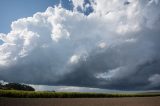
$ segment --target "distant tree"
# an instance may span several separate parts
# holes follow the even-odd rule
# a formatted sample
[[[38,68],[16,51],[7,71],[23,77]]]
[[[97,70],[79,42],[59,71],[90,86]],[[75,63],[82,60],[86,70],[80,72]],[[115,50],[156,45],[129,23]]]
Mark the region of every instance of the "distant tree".
[[[16,90],[21,90],[30,91],[34,91],[36,90],[32,87],[27,85],[16,83],[9,83],[5,85],[5,89]]]
[[[50,91],[46,91],[49,92],[57,92],[54,90]]]
[[[4,88],[3,87],[2,83],[0,81],[0,89]]]

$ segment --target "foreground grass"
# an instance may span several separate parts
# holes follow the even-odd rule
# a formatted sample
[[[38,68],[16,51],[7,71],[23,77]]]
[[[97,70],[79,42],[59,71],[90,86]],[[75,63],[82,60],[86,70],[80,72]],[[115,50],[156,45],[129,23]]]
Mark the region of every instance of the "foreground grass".
[[[61,92],[45,92],[35,91],[37,92],[33,91],[25,91],[9,90],[0,90],[0,97],[6,97],[21,98],[106,98],[121,97],[147,97],[160,96],[160,93],[144,93],[128,94],[113,94],[97,93],[79,93],[71,92],[73,93]]]

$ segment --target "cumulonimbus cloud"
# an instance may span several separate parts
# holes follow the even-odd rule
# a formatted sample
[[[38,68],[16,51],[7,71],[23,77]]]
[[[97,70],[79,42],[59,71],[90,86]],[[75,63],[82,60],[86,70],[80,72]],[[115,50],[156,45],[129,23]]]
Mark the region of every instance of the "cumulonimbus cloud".
[[[48,7],[46,11],[36,13],[31,17],[23,18],[13,22],[11,26],[11,31],[7,34],[0,34],[0,39],[4,42],[0,46],[0,80],[15,82],[20,82],[34,84],[59,85],[83,86],[90,87],[98,87],[102,88],[134,90],[155,89],[160,89],[160,83],[156,81],[160,75],[160,54],[159,56],[160,48],[159,38],[160,30],[160,5],[159,0],[128,0],[130,1],[122,0],[123,1],[115,0],[87,0],[81,0],[78,2],[73,0],[74,10],[67,10],[60,6],[56,7]],[[89,7],[93,11],[86,15],[85,13]]]

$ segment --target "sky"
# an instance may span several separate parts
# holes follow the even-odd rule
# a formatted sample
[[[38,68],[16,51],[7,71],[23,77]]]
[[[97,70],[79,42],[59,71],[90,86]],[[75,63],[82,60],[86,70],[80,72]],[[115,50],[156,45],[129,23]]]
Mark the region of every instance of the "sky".
[[[1,15],[0,20],[0,67],[0,80],[8,82],[13,82],[37,85],[56,86],[86,87],[99,89],[122,90],[160,90],[160,46],[159,42],[160,38],[160,1],[158,0],[63,0],[59,1],[53,0],[47,0],[43,1],[37,0],[16,0],[12,1],[6,0],[4,1],[0,1],[0,11]]]
[[[0,3],[0,12],[1,14],[0,21],[1,19],[0,23],[1,27],[0,25],[0,32],[3,33],[7,33],[11,30],[10,26],[13,21],[15,21],[20,18],[23,18],[31,16],[35,13],[38,12],[43,12],[45,11],[47,7],[51,6],[54,7],[54,6],[59,4],[61,2],[64,8],[69,9],[70,9],[73,7],[69,4],[72,4],[67,0],[60,0],[62,1],[58,0],[11,0],[13,1],[9,0],[1,0]]]

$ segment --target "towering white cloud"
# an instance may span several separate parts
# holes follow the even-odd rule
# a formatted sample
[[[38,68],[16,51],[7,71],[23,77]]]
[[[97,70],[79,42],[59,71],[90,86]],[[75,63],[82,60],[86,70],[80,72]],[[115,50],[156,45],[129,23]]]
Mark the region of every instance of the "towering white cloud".
[[[159,89],[160,87],[159,83],[153,86],[154,81],[160,73],[159,69],[160,61],[160,57],[159,53],[160,49],[159,43],[160,25],[160,5],[159,0],[120,0],[91,0],[86,3],[86,0],[73,0],[74,9],[72,12],[61,7],[50,7],[44,12],[40,12],[36,13],[31,17],[19,19],[11,24],[11,31],[7,34],[0,34],[0,38],[4,43],[0,45],[0,80],[29,83],[38,84],[63,85],[82,86],[101,87],[106,88],[123,89]],[[80,6],[82,10],[90,6],[94,10],[88,16],[76,9]]]

